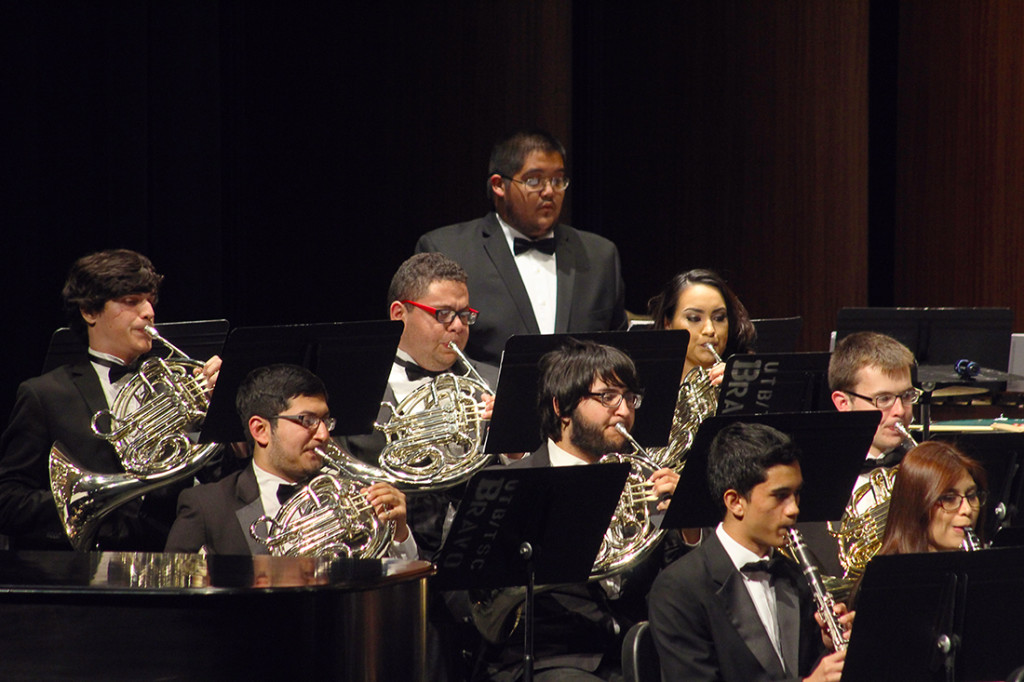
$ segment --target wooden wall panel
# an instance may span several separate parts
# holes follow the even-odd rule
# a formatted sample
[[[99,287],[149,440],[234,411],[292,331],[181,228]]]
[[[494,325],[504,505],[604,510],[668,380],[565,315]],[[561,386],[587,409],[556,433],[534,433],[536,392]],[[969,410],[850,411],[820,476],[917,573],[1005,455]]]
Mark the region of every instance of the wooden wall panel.
[[[1024,3],[988,1],[968,3],[945,1],[903,1],[900,14],[899,137],[897,204],[898,268],[895,288],[898,304],[917,306],[1011,306],[1017,313],[1015,329],[1024,329],[1024,191],[1024,29]]]
[[[753,3],[736,1],[680,4],[672,9],[635,7],[619,12],[589,9],[580,12],[575,31],[577,60],[586,59],[575,71],[575,210],[578,226],[603,232],[621,245],[627,282],[628,306],[636,312],[673,273],[695,267],[712,267],[726,274],[754,317],[801,315],[805,318],[804,349],[825,349],[838,307],[867,304],[868,2]]]

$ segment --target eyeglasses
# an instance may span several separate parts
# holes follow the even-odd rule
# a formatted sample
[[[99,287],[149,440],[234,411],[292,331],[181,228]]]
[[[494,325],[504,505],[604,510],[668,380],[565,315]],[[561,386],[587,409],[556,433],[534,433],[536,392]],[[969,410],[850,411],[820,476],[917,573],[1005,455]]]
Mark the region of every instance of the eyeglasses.
[[[568,187],[570,183],[570,179],[565,176],[556,176],[548,178],[540,176],[531,176],[521,179],[516,178],[504,175],[499,176],[503,178],[520,184],[527,188],[529,192],[539,192],[544,190],[548,183],[554,192],[564,192]]]
[[[614,391],[606,391],[602,392],[591,392],[584,394],[597,400],[605,407],[611,409],[617,409],[624,399],[627,401],[627,405],[635,409],[639,408],[642,403],[642,394],[630,392],[621,393]]]
[[[467,307],[465,310],[459,311],[444,308],[440,309],[409,300],[403,300],[402,303],[414,306],[432,315],[443,325],[448,325],[458,316],[466,326],[474,324],[478,316],[478,311]]]
[[[897,399],[901,401],[905,407],[917,403],[924,392],[916,387],[913,387],[898,395],[889,393],[884,393],[871,397],[866,396],[847,390],[843,392],[855,397],[865,400],[871,403],[878,409],[884,411],[894,405]]]
[[[300,414],[298,415],[279,415],[268,418],[269,420],[282,419],[298,424],[311,431],[318,429],[319,425],[323,423],[329,433],[335,428],[337,421],[335,417],[321,417],[310,414]]]
[[[987,494],[985,490],[975,490],[962,495],[955,492],[948,492],[940,496],[937,502],[946,512],[956,512],[961,508],[962,500],[966,500],[970,508],[977,511],[986,502]]]

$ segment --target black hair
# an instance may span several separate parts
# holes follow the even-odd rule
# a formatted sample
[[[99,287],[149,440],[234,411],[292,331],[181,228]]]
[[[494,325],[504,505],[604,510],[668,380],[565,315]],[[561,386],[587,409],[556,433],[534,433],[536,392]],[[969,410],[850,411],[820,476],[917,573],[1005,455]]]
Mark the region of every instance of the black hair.
[[[256,415],[268,418],[276,416],[288,407],[289,401],[298,396],[321,397],[328,401],[327,389],[321,379],[308,370],[300,366],[291,364],[274,364],[257,368],[249,372],[238,389],[235,402],[237,412],[241,420],[247,440],[252,447],[253,440],[248,427],[249,418]]]
[[[594,381],[598,378],[611,386],[620,386],[633,393],[642,393],[635,366],[630,357],[620,349],[587,341],[570,339],[560,348],[546,353],[539,362],[540,376],[538,391],[538,408],[541,436],[558,441],[561,436],[561,418],[571,417],[579,402],[590,392]],[[554,410],[557,402],[558,411]]]
[[[708,486],[711,494],[723,513],[725,512],[724,493],[731,488],[748,500],[755,486],[767,480],[767,472],[772,466],[799,463],[799,451],[788,435],[764,424],[738,422],[725,427],[715,436],[710,449],[707,468]]]

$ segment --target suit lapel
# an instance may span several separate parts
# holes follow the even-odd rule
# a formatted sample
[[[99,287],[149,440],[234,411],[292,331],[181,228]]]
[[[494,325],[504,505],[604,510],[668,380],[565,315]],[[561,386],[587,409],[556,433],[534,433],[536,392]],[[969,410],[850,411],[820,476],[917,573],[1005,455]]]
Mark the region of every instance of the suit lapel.
[[[540,331],[528,294],[495,213],[490,213],[481,230],[483,247],[496,271],[502,280],[513,301],[523,323],[529,332],[536,334]]]
[[[796,674],[799,666],[800,626],[800,615],[799,594],[793,582],[789,579],[781,578],[774,581],[782,652],[787,670],[790,674]]]
[[[265,555],[270,553],[266,545],[257,541],[250,532],[251,526],[264,512],[255,475],[251,464],[239,475],[236,487],[236,495],[238,504],[242,505],[235,512],[239,527],[246,544],[253,555]]]
[[[556,243],[557,294],[556,307],[555,333],[568,333],[571,316],[577,267],[574,244],[569,238],[567,231],[560,224],[556,224],[554,232]]]
[[[782,665],[741,577],[716,536],[713,534],[707,541],[707,558],[709,571],[718,587],[716,594],[722,601],[722,605],[729,618],[730,622],[764,670],[773,678],[780,678],[785,674]]]
[[[88,360],[84,360],[71,366],[70,371],[72,381],[82,396],[91,414],[110,408],[97,375],[91,364]]]

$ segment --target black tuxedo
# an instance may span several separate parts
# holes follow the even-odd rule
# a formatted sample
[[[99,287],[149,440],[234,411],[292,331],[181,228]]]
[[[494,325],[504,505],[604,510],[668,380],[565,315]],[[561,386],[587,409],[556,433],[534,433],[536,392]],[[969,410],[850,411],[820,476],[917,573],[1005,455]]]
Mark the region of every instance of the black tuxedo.
[[[785,575],[777,576],[774,582],[783,655],[788,668],[784,671],[740,575],[713,531],[705,537],[701,545],[663,571],[656,580],[649,596],[650,623],[660,660],[663,680],[746,682],[799,679],[811,672],[824,650],[819,629],[813,618],[814,604],[807,584],[794,563],[785,561]]]
[[[251,461],[246,467],[215,483],[199,485],[181,492],[178,503],[178,515],[171,529],[165,548],[166,552],[196,552],[204,545],[210,554],[228,554],[241,555],[269,553],[266,546],[252,538],[249,529],[252,523],[264,513],[256,477]]]
[[[50,488],[48,464],[50,448],[58,440],[67,454],[89,472],[114,474],[124,472],[113,446],[91,432],[90,422],[95,412],[109,408],[99,379],[87,358],[78,362],[62,366],[41,376],[27,380],[19,386],[9,425],[0,438],[0,532],[10,536],[11,548],[69,549],[70,545],[59,519]],[[101,549],[159,550],[163,545],[173,514],[172,507],[159,492],[148,495],[145,506],[136,500],[119,508],[106,517],[98,536]]]
[[[497,364],[509,336],[517,334],[535,334],[540,332],[528,294],[495,213],[492,212],[480,219],[436,229],[423,235],[416,244],[415,252],[441,252],[459,263],[467,271],[471,305],[481,312],[470,334],[466,352],[472,358]],[[557,292],[555,329],[557,333],[606,331],[624,328],[626,321],[624,306],[624,287],[618,251],[612,242],[603,237],[558,223],[553,230],[556,242]]]
[[[559,586],[555,589],[539,593],[535,600],[535,669],[539,672],[552,668],[573,668],[589,672],[615,670],[620,667],[621,649],[623,637],[630,627],[645,616],[645,599],[652,581],[666,558],[665,546],[658,548],[650,558],[621,574],[621,595],[615,599],[609,598],[601,584],[594,582]],[[504,648],[492,648],[486,652],[492,673],[499,671],[495,679],[513,679],[520,673],[523,653],[523,625],[519,624]],[[507,465],[514,468],[534,468],[552,466],[546,438],[540,448],[530,455]],[[576,495],[586,491],[574,491]]]

